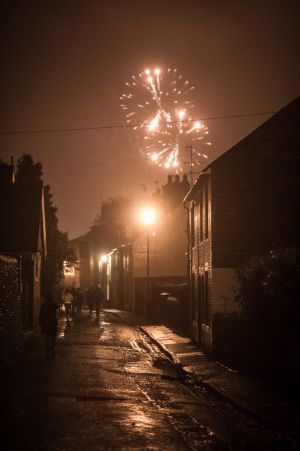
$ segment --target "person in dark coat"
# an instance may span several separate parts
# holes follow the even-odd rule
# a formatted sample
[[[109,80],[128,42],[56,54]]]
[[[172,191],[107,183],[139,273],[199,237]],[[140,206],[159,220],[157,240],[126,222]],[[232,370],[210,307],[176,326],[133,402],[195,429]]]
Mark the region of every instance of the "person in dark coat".
[[[94,288],[93,293],[95,309],[96,309],[96,317],[99,318],[100,310],[101,309],[104,297],[104,292],[100,285],[95,285]]]
[[[76,300],[76,309],[78,313],[80,313],[82,312],[82,308],[84,301],[84,297],[83,293],[80,288],[77,289]]]
[[[92,315],[94,306],[94,301],[93,288],[94,287],[90,286],[87,291],[86,296],[86,300],[90,313],[90,315]]]
[[[58,305],[54,301],[54,297],[52,293],[48,292],[45,298],[45,302],[41,305],[39,321],[41,328],[42,333],[45,335],[45,349],[47,356],[50,352],[55,353],[55,346],[57,327],[58,323],[56,313],[57,308],[58,310]]]
[[[74,285],[73,285],[70,290],[71,293],[73,297],[71,304],[71,311],[72,315],[74,315],[76,307],[77,301],[77,292]]]

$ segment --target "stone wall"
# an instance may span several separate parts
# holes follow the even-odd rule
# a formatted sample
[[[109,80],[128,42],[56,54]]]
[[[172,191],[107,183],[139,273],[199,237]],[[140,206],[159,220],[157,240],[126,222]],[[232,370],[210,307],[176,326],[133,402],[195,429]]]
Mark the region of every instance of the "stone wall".
[[[1,355],[9,353],[11,347],[13,347],[21,333],[22,329],[21,318],[21,306],[19,264],[16,259],[0,255],[0,344],[0,351]]]

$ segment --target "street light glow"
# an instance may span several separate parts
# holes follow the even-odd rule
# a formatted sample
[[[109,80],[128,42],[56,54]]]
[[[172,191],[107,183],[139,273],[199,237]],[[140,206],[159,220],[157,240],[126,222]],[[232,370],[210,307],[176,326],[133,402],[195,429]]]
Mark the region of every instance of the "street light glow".
[[[148,209],[143,210],[142,214],[143,222],[146,225],[152,225],[155,221],[156,217],[156,213],[154,209],[150,208],[146,208]]]
[[[108,262],[107,261],[107,255],[102,255],[101,257],[101,261],[104,263]]]

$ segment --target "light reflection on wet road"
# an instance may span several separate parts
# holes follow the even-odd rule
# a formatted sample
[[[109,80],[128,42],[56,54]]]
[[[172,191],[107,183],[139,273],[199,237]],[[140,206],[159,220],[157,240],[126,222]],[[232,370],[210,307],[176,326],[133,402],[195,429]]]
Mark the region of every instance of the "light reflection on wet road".
[[[182,382],[173,365],[144,341],[137,329],[118,322],[108,314],[102,315],[100,323],[84,314],[80,317],[68,320],[61,316],[56,355],[45,359],[41,343],[37,346],[34,353],[28,352],[27,356],[4,370],[1,383],[1,393],[6,401],[6,431],[2,438],[6,444],[0,449],[25,450],[126,450],[186,450],[190,449],[213,450],[225,450],[262,449],[244,440],[240,432],[231,425],[226,425],[222,416],[216,413],[202,400],[194,395]],[[230,443],[229,449],[225,443]]]

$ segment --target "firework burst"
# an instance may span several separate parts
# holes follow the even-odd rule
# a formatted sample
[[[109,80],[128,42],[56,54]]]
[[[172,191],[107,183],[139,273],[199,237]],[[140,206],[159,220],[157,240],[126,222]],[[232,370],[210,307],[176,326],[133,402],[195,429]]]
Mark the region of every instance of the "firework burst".
[[[194,87],[178,73],[177,69],[168,69],[164,74],[159,68],[152,70],[148,69],[137,75],[132,75],[131,80],[125,83],[125,91],[120,98],[122,108],[125,114],[126,125],[131,125],[136,132],[141,149],[148,155],[151,160],[161,167],[172,168],[177,172],[182,172],[187,161],[187,146],[192,150],[192,165],[200,165],[203,158],[208,158],[203,147],[211,144],[208,140],[208,129],[201,121],[193,120],[193,112],[195,108],[192,94]]]

